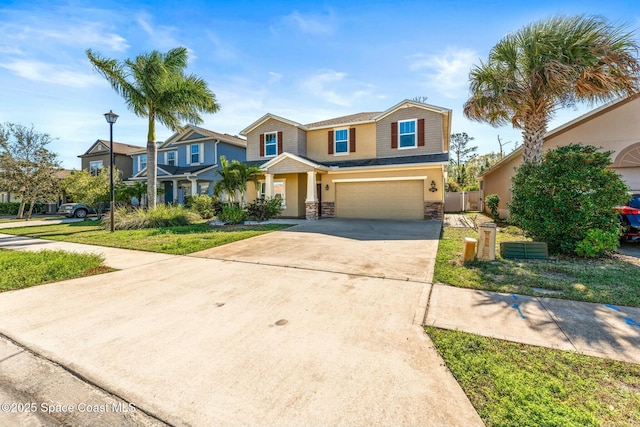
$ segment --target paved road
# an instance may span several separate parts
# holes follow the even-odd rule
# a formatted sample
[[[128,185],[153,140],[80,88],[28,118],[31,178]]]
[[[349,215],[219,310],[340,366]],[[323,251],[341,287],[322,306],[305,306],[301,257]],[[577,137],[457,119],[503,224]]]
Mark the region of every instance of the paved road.
[[[437,248],[440,223],[419,221],[396,224],[382,221],[360,222],[324,221],[228,245],[225,252],[171,258],[130,265],[117,272],[0,294],[0,333],[67,368],[161,420],[177,425],[386,425],[481,426],[481,420],[420,327],[430,288],[428,280]],[[421,260],[406,270],[394,265],[385,271],[391,252]],[[258,249],[242,255],[251,241]],[[277,262],[273,254],[281,253],[286,262]],[[361,263],[366,257],[372,273]],[[352,275],[348,266],[356,266]]]

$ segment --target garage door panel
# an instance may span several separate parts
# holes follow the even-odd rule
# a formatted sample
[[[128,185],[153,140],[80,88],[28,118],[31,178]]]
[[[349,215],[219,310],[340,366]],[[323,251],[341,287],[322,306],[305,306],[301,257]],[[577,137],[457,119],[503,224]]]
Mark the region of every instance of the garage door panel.
[[[338,183],[336,187],[336,216],[344,218],[406,219],[424,219],[423,191],[425,183],[421,180],[412,180],[410,181],[387,181],[353,182]]]

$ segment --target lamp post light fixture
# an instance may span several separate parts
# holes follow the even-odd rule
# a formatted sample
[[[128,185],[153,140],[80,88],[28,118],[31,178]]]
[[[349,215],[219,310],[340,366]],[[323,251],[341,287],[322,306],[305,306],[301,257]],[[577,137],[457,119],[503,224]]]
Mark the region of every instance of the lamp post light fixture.
[[[113,142],[113,124],[116,123],[117,119],[119,116],[111,111],[104,114],[106,120],[109,124],[110,128],[110,232],[115,232],[114,209],[114,180],[113,171],[114,165]]]

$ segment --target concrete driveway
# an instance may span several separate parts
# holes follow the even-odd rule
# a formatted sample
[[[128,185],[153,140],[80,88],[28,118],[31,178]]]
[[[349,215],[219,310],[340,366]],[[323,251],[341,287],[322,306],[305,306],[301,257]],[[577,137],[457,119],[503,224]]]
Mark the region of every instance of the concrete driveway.
[[[436,252],[439,225],[427,222],[411,223],[321,221],[229,245],[218,252],[151,262],[105,275],[90,277],[0,294],[0,333],[60,364],[159,419],[175,425],[373,425],[480,426],[482,422],[420,326],[431,285],[424,283]],[[416,267],[406,260],[413,257],[421,266]],[[393,258],[408,268],[392,265]]]
[[[319,221],[310,221],[295,227],[191,254],[191,256],[308,269],[374,277],[425,282],[431,280],[441,227],[441,223],[436,221],[345,220],[328,219]]]

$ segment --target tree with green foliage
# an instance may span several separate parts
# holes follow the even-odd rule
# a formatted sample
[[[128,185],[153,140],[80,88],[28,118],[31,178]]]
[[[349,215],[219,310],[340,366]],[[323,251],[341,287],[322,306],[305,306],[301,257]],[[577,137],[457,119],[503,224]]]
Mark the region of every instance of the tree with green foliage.
[[[112,87],[125,101],[129,109],[139,117],[146,117],[148,121],[147,146],[147,205],[152,208],[156,206],[157,182],[157,150],[155,125],[157,121],[173,131],[181,131],[181,120],[196,125],[204,122],[199,113],[216,113],[220,108],[213,93],[208,87],[206,82],[197,76],[184,74],[188,58],[187,48],[179,47],[170,50],[164,54],[157,51],[139,55],[133,60],[128,59],[122,62],[104,58],[90,49],[86,53],[94,68],[110,83]]]
[[[98,174],[92,174],[89,170],[74,171],[64,179],[61,186],[69,197],[76,202],[95,209],[99,217],[102,216],[103,209],[108,206],[110,201],[110,180],[109,167],[104,167],[100,169]],[[117,187],[121,186],[120,173],[114,168],[114,186]]]
[[[546,242],[551,252],[560,253],[573,253],[578,246],[582,253],[588,253],[587,244],[595,239],[606,242],[615,242],[615,246],[610,244],[605,250],[615,250],[619,233],[619,218],[613,207],[626,203],[628,197],[626,185],[615,171],[607,167],[611,162],[610,158],[611,152],[600,152],[596,147],[574,144],[547,151],[539,163],[527,162],[521,165],[512,179],[512,199],[509,205],[511,222],[519,226],[531,237],[535,240]],[[586,234],[591,230],[601,230],[600,234]]]
[[[523,153],[523,162],[539,162],[542,155],[543,140],[549,121],[557,109],[573,105],[578,102],[601,102],[633,94],[639,91],[640,65],[637,56],[639,45],[632,32],[628,32],[624,26],[614,26],[601,17],[580,15],[571,17],[559,16],[530,24],[516,32],[508,34],[491,49],[487,62],[474,67],[470,73],[470,84],[471,96],[464,105],[464,115],[473,120],[488,122],[494,126],[510,125],[522,130],[524,148]]]
[[[29,207],[26,217],[30,218],[36,202],[56,199],[59,192],[59,180],[56,175],[60,169],[60,164],[55,153],[45,148],[54,140],[47,134],[38,132],[32,127],[28,128],[17,124],[6,123],[5,125],[0,125],[0,189],[13,193],[22,200],[16,218],[23,218],[26,204],[29,203]]]
[[[257,178],[261,171],[258,167],[247,165],[236,160],[228,161],[225,156],[220,156],[220,164],[221,168],[216,171],[221,179],[217,181],[214,187],[214,194],[219,198],[225,194],[229,203],[236,203],[243,204],[249,182],[253,182],[257,186],[258,183]]]

